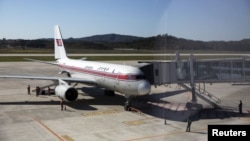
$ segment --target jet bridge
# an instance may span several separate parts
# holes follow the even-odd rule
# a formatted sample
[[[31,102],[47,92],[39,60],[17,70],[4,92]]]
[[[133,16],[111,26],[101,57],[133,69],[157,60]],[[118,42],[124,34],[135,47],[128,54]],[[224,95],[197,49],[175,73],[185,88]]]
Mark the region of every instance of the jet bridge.
[[[148,64],[140,68],[145,74],[146,78],[149,80],[152,85],[157,86],[167,84],[178,84],[186,89],[192,90],[192,102],[197,102],[196,96],[202,97],[202,99],[207,99],[209,103],[215,106],[220,102],[220,100],[205,90],[205,89],[201,92],[195,90],[197,89],[201,90],[200,86],[199,89],[196,84],[199,83],[215,83],[223,83],[238,82],[242,83],[245,82],[250,83],[250,57],[235,58],[215,59],[195,59],[193,55],[191,54],[188,60],[180,60],[179,54],[176,55],[176,60],[168,61],[143,62],[139,62]],[[190,83],[190,86],[186,85]]]

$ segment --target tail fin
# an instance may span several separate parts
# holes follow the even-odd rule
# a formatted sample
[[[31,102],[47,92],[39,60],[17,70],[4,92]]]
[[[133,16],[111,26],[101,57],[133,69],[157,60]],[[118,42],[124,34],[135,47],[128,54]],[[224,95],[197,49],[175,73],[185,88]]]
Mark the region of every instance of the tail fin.
[[[54,28],[54,51],[55,59],[62,59],[67,58],[66,52],[64,46],[63,42],[62,37],[59,26],[57,25],[55,25]]]

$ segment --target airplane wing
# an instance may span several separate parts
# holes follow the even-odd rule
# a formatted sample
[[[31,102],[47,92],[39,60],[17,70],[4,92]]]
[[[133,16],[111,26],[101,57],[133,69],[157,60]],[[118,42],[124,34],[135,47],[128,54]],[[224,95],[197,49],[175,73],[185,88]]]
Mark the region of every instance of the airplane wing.
[[[22,58],[25,60],[36,62],[47,64],[54,65],[59,65],[57,63],[45,61],[33,59],[27,58]]]
[[[81,83],[91,85],[96,85],[96,82],[92,80],[80,79],[80,78],[64,77],[57,77],[41,76],[30,76],[14,75],[0,75],[0,78],[7,78],[22,79],[38,80],[48,80],[55,81],[62,80],[66,82],[70,82]]]

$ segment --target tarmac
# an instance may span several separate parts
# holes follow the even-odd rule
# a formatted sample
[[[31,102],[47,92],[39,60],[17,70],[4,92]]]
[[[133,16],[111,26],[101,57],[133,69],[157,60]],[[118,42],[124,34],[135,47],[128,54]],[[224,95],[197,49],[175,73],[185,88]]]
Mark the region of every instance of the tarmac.
[[[221,100],[220,109],[215,108],[204,101],[198,98],[198,107],[188,108],[185,106],[191,99],[192,93],[175,84],[158,86],[152,86],[152,90],[151,95],[134,98],[132,105],[132,111],[125,111],[123,107],[125,100],[124,96],[117,92],[115,96],[104,96],[103,89],[79,84],[75,87],[79,90],[79,97],[77,101],[70,103],[66,103],[66,110],[61,111],[60,102],[59,98],[54,95],[41,95],[37,96],[33,91],[31,95],[27,94],[27,86],[31,84],[31,89],[34,90],[36,86],[42,86],[53,83],[49,81],[18,79],[6,79],[0,78],[0,141],[53,141],[57,140],[62,141],[132,141],[163,141],[167,140],[172,141],[207,141],[208,125],[217,124],[250,124],[250,89],[249,85],[245,84],[232,85],[231,83],[206,84],[206,90]],[[33,62],[2,62],[0,65],[0,75],[37,75],[58,76],[59,69],[55,66]],[[190,132],[186,132],[187,120],[189,116],[193,117]],[[241,99],[243,103],[243,115],[238,114],[238,106]],[[125,64],[135,64],[133,60]],[[117,63],[125,63],[123,62],[114,62]]]

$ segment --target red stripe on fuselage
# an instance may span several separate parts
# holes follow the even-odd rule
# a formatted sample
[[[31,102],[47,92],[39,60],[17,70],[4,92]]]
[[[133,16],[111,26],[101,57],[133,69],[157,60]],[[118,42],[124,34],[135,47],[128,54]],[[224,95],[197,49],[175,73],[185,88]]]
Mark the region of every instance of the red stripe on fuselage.
[[[94,75],[97,76],[102,76],[114,79],[123,80],[136,80],[136,74],[131,74],[133,73],[128,74],[124,74],[114,73],[107,72],[94,70],[81,68],[72,66],[63,65],[59,65],[61,68],[72,71],[77,72],[88,74]]]

